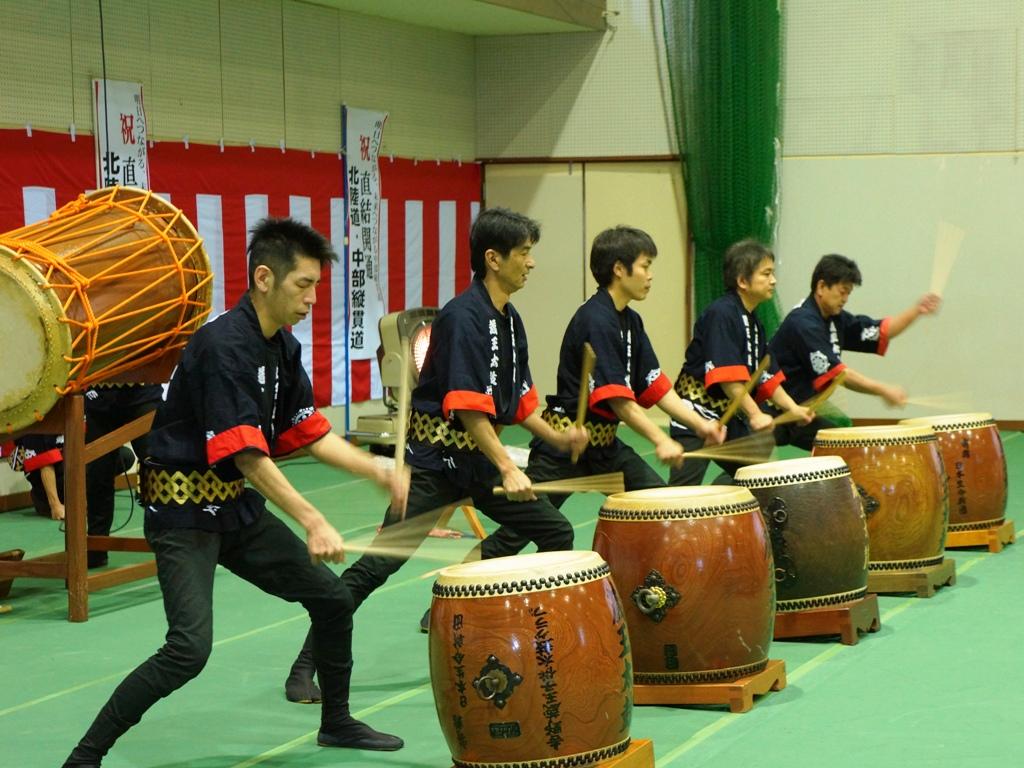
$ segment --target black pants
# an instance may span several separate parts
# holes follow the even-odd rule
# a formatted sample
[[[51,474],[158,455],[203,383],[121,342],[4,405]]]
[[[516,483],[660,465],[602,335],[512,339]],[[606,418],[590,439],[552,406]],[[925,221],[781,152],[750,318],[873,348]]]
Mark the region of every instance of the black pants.
[[[213,587],[215,568],[218,563],[271,595],[302,604],[309,612],[312,622],[313,652],[323,696],[322,724],[325,729],[347,717],[352,658],[351,652],[353,601],[342,581],[325,565],[312,566],[306,544],[273,514],[265,510],[256,522],[238,531],[221,534],[191,529],[147,530],[145,535],[155,554],[168,627],[164,645],[120,683],[73,754],[73,758],[105,754],[119,734],[136,724],[151,706],[197,676],[206,664],[213,645]]]
[[[622,471],[624,478],[624,487],[628,491],[665,486],[665,483],[652,467],[629,446],[616,439],[616,444],[609,448],[589,449],[582,454],[576,464],[572,464],[568,455],[555,456],[535,449],[531,452],[527,474],[534,483]],[[503,525],[480,544],[481,559],[514,555],[527,546],[529,540],[513,531],[510,527]],[[548,499],[559,510],[569,496],[550,494]]]
[[[810,424],[789,423],[775,427],[774,436],[776,444],[780,446],[787,445],[793,445],[808,451],[812,450],[815,437],[819,430],[837,427],[837,423],[821,416],[816,416]]]
[[[518,502],[492,494],[490,485],[462,487],[446,477],[442,472],[413,468],[405,521],[400,522],[399,515],[389,507],[384,520],[384,526],[370,547],[389,553],[387,555],[365,554],[342,574],[342,580],[352,595],[356,608],[408,560],[435,526],[445,507],[449,504],[469,496],[477,509],[490,518],[536,544],[539,551],[571,550],[573,546],[573,529],[567,519],[543,496],[534,501]],[[494,485],[501,484],[496,472]]]
[[[115,448],[86,465],[86,493],[88,528],[88,535],[108,535],[111,530],[114,512],[115,479],[119,469],[119,451]],[[128,403],[121,407],[90,408],[87,400],[86,413],[86,441],[90,442],[156,409],[161,400],[156,399],[146,402]],[[133,450],[140,460],[147,456],[148,432],[132,441]]]

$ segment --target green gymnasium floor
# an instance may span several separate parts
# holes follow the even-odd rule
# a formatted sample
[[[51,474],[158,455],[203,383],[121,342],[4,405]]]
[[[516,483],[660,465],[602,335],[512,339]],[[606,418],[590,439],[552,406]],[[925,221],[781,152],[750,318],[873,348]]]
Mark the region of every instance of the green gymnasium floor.
[[[789,686],[759,699],[751,712],[736,715],[717,707],[637,707],[633,716],[632,736],[653,739],[658,767],[739,766],[811,768],[956,766],[962,768],[1024,765],[1024,622],[1020,607],[1024,581],[1024,541],[993,555],[982,549],[956,551],[957,585],[939,590],[933,598],[881,597],[882,630],[849,647],[829,640],[773,643],[771,657],[785,660]],[[112,768],[215,768],[391,765],[442,768],[451,764],[435,715],[426,658],[427,638],[416,630],[418,619],[429,603],[431,581],[421,576],[442,564],[426,557],[412,560],[365,604],[356,617],[353,709],[356,715],[407,740],[405,749],[391,754],[321,749],[314,744],[319,712],[315,706],[289,704],[281,685],[308,626],[300,608],[268,597],[224,570],[216,577],[216,642],[210,664],[199,678],[154,708],[119,744],[103,764]],[[14,609],[0,618],[0,766],[59,766],[121,677],[161,645],[165,626],[159,589],[153,578],[91,595],[91,620],[80,625],[66,622],[66,595],[55,580],[18,579],[6,601]],[[381,518],[386,499],[370,484],[299,459],[286,467],[288,475],[351,541],[367,539]],[[21,510],[0,515],[0,550],[18,546],[35,556],[62,548],[57,525]],[[1024,529],[1024,497],[1013,477],[1024,469],[1024,441],[1017,432],[1003,434],[1011,476],[1008,516]],[[577,528],[577,548],[588,547],[601,497],[576,495],[564,508]],[[429,539],[424,553],[459,562],[474,540]],[[129,498],[121,493],[116,524],[128,517]],[[123,533],[142,534],[138,509]],[[506,432],[508,442],[525,444],[524,431]],[[114,553],[115,565],[137,556]]]

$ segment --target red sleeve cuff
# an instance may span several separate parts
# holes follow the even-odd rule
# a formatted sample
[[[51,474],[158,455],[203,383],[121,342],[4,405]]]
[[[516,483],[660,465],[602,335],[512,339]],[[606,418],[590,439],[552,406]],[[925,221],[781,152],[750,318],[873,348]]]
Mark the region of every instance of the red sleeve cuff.
[[[273,456],[279,456],[291,453],[318,440],[326,434],[331,431],[331,423],[318,411],[314,411],[314,413],[280,435],[275,442]]]
[[[589,408],[594,411],[600,413],[595,406],[605,400],[619,397],[631,400],[636,400],[634,393],[630,388],[623,385],[610,384],[595,389],[590,395],[588,403]],[[613,415],[611,418],[618,418]]]
[[[885,317],[880,324],[880,334],[879,343],[877,351],[877,355],[884,356],[887,350],[890,341],[889,328],[891,321],[891,317]]]
[[[667,392],[672,388],[672,383],[664,373],[660,373],[657,379],[642,393],[638,399],[638,403],[645,408],[650,408],[662,399]]]
[[[54,448],[42,453],[37,454],[29,459],[25,460],[23,470],[25,472],[30,472],[35,471],[45,466],[49,466],[59,463],[64,460],[60,448]]]
[[[220,433],[207,440],[206,447],[208,464],[212,466],[224,459],[248,448],[256,449],[269,456],[270,451],[262,431],[255,427],[248,425],[240,425]]]
[[[817,391],[823,390],[827,385],[833,379],[847,367],[844,363],[840,363],[814,380],[812,383],[813,388]]]
[[[755,402],[759,403],[763,402],[771,397],[781,384],[785,381],[785,374],[780,370],[767,381],[757,387],[755,391]]]
[[[529,391],[521,397],[515,416],[514,423],[520,423],[538,408],[539,398],[535,386],[531,385]]]
[[[485,412],[492,416],[497,414],[492,396],[472,391],[450,391],[445,395],[442,405],[444,419],[449,419],[453,410],[469,410]]]
[[[732,382],[747,382],[750,378],[750,373],[746,367],[742,365],[716,367],[706,373],[704,385],[706,390],[716,384]]]

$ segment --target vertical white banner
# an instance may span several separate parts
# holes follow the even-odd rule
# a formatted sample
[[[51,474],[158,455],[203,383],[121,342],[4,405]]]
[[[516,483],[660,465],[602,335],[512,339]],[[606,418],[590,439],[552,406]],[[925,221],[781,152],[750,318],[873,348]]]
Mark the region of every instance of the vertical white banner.
[[[147,125],[143,101],[142,84],[133,82],[93,79],[94,118],[97,182],[99,188],[118,185],[149,189],[147,149]]]
[[[378,321],[384,313],[384,290],[381,284],[380,255],[380,213],[381,197],[378,158],[383,130],[388,113],[348,108],[343,107],[343,144],[345,153],[348,249],[349,353],[351,360],[373,359],[379,344]]]

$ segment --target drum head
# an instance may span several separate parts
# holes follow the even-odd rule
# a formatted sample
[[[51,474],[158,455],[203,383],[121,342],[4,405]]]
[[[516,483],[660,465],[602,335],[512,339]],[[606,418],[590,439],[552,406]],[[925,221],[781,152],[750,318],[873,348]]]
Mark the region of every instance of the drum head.
[[[594,571],[596,579],[598,570],[606,567],[605,561],[594,551],[557,551],[496,558],[451,566],[441,570],[435,583],[439,586],[460,587],[483,586],[538,583],[542,580],[548,583],[560,581],[568,577],[575,577]]]
[[[865,426],[861,427],[833,428],[819,430],[815,438],[815,445],[848,445],[885,444],[897,442],[904,443],[914,443],[934,438],[934,431],[931,427],[920,425],[897,425]]]
[[[605,501],[604,508],[621,511],[692,510],[704,509],[710,507],[729,507],[746,505],[755,500],[748,490],[733,486],[710,486],[665,487],[645,489],[610,495]]]
[[[849,475],[849,469],[844,459],[837,456],[813,456],[758,464],[741,467],[736,473],[735,478],[738,484],[745,487],[763,487],[767,485],[786,484]]]
[[[36,267],[25,259],[17,259],[12,251],[0,246],[0,309],[3,313],[4,361],[0,368],[0,432],[10,432],[30,427],[53,407],[59,397],[56,388],[66,384],[71,364],[64,358],[71,355],[71,337],[69,328],[58,320],[64,314],[54,291],[46,287],[46,279]]]
[[[904,419],[898,422],[902,425],[915,426],[927,426],[936,431],[954,431],[979,428],[993,425],[994,421],[991,413],[978,412],[976,413],[966,413]]]

